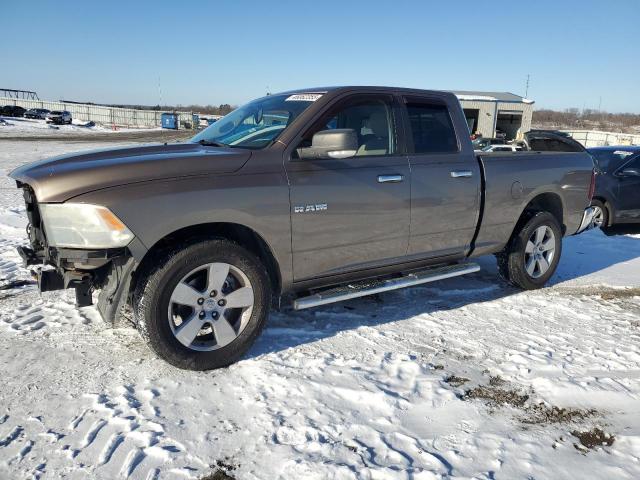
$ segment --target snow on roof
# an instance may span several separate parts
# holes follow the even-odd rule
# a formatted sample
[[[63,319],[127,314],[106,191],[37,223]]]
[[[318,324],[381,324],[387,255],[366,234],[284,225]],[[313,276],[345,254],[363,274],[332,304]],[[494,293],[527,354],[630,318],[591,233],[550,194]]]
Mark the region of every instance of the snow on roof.
[[[471,91],[450,91],[453,93],[461,100],[472,101],[481,101],[504,102],[516,102],[529,104],[533,104],[534,101],[509,92],[493,92]]]
[[[479,101],[477,100],[484,101],[498,101],[497,98],[489,96],[478,95],[456,94],[459,100],[467,100],[472,101],[474,100]]]

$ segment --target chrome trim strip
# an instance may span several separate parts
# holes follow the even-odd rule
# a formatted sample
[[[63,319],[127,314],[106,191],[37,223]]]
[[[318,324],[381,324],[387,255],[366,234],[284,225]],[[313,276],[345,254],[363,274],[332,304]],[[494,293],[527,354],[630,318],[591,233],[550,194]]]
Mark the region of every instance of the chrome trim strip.
[[[461,178],[472,177],[473,175],[472,171],[468,170],[461,170],[459,171],[451,171],[450,174],[452,178]]]
[[[473,263],[448,266],[409,274],[404,277],[373,282],[365,282],[360,285],[355,284],[330,290],[294,300],[293,307],[296,310],[300,310],[360,297],[397,289],[413,286],[476,272],[480,270],[480,265]]]

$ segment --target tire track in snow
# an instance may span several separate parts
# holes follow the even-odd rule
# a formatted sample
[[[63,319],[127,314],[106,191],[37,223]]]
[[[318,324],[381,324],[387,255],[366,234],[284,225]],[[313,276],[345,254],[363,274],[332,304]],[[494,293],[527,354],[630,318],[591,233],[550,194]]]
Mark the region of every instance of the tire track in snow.
[[[93,475],[111,478],[155,478],[165,464],[171,463],[171,469],[188,469],[193,460],[187,453],[184,446],[165,435],[162,419],[154,414],[158,411],[150,402],[159,396],[158,390],[143,390],[139,393],[131,386],[119,387],[117,395],[85,395],[84,401],[89,401],[89,406],[71,420],[63,442],[59,448],[75,464],[76,468],[85,470]],[[196,462],[197,467],[202,467],[202,462]]]

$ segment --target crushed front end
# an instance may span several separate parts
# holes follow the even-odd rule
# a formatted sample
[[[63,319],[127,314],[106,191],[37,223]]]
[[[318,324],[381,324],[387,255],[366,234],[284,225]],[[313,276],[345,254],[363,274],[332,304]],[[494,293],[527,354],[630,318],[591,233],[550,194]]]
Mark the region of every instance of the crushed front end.
[[[105,320],[113,323],[117,314],[127,298],[129,283],[135,262],[128,246],[119,244],[131,242],[133,235],[127,230],[127,235],[100,232],[97,226],[105,229],[127,229],[124,225],[104,207],[78,204],[39,204],[36,196],[30,186],[18,181],[17,185],[23,192],[28,220],[27,231],[30,245],[17,248],[25,267],[31,267],[32,274],[37,281],[40,292],[52,291],[73,288],[76,294],[76,304],[80,307],[93,305],[92,292],[99,289],[98,309]],[[49,225],[45,225],[43,210],[56,210],[49,213]],[[79,218],[73,218],[75,205],[77,210],[86,210]],[[83,223],[86,231],[84,235],[73,229],[82,229]],[[80,227],[74,227],[75,221]],[[92,240],[96,246],[91,245]]]

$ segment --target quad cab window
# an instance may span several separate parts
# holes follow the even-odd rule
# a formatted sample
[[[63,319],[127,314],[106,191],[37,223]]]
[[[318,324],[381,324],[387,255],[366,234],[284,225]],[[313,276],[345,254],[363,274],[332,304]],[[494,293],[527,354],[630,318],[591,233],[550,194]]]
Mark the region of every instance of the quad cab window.
[[[446,153],[458,151],[458,143],[454,128],[446,105],[424,102],[408,101],[406,105],[414,147],[414,152],[418,154],[425,153]]]
[[[301,148],[307,148],[312,146],[313,136],[319,132],[341,129],[352,130],[357,138],[357,146],[354,157],[367,156],[382,156],[396,153],[397,144],[391,96],[381,96],[367,95],[351,97],[333,107],[316,122],[311,129],[306,132],[296,151]],[[295,158],[298,153],[294,153]]]

